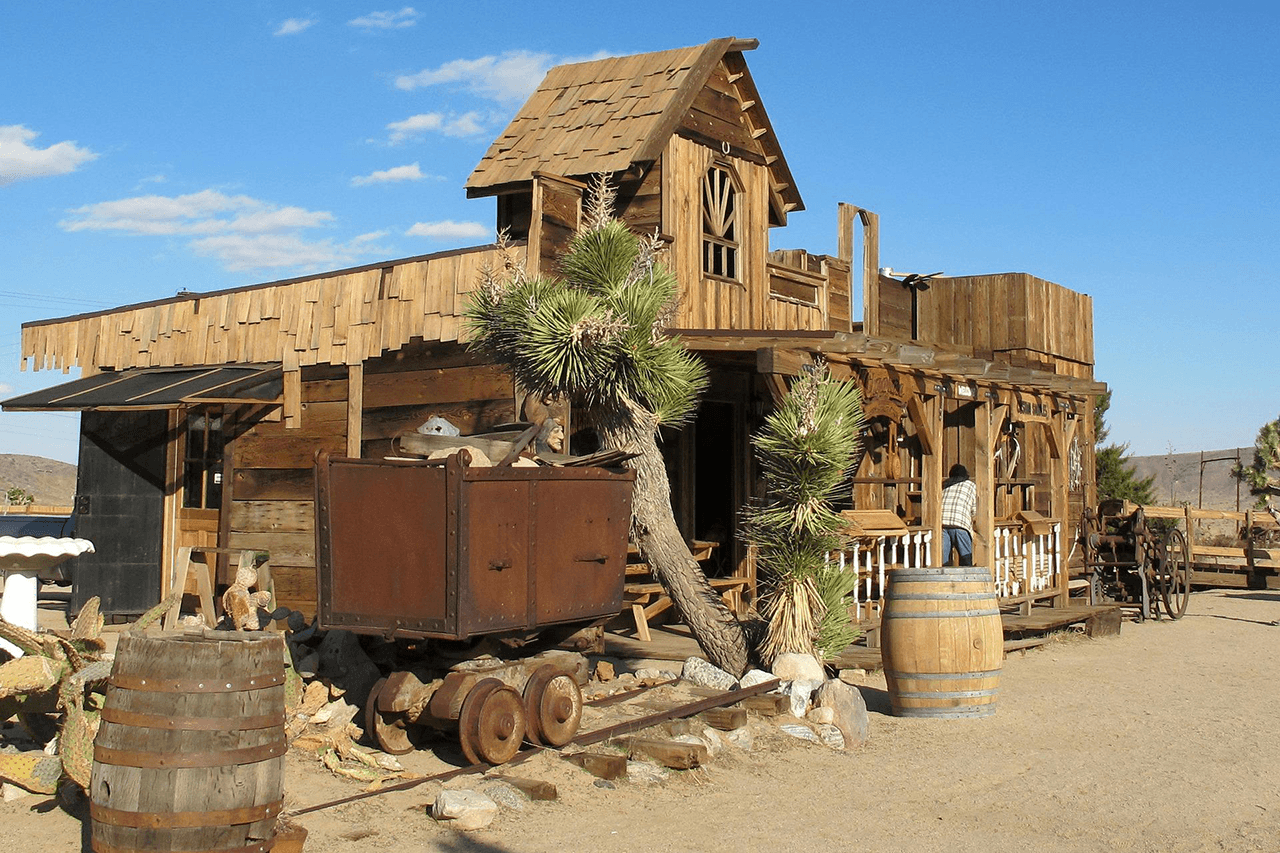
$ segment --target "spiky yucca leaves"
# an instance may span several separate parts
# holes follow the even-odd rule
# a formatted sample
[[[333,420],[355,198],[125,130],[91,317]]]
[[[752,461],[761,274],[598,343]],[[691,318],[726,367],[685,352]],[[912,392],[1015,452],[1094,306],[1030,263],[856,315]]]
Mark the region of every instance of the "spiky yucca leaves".
[[[769,635],[762,653],[768,661],[781,652],[815,652],[825,657],[835,654],[856,637],[843,603],[852,591],[851,578],[827,561],[825,555],[843,545],[839,531],[844,522],[833,506],[858,448],[862,418],[859,392],[854,384],[835,380],[824,363],[802,375],[753,441],[767,486],[768,498],[744,512],[744,531],[758,549],[758,563],[776,587],[766,615],[770,616]],[[796,614],[809,614],[807,621],[796,618]],[[806,600],[779,601],[800,596]]]
[[[522,387],[549,400],[567,395],[585,409],[620,408],[633,401],[655,415],[660,425],[678,425],[690,419],[707,382],[705,366],[663,330],[679,294],[675,277],[656,260],[654,243],[635,236],[621,221],[610,219],[575,236],[561,265],[562,278],[529,277],[512,270],[490,276],[474,294],[466,313],[473,348],[488,352],[508,367]]]

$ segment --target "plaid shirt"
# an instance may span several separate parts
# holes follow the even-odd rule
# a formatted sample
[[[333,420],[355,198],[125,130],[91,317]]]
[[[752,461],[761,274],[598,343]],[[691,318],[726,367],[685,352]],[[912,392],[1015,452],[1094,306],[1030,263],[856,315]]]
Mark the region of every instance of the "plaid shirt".
[[[973,534],[973,519],[976,514],[976,485],[971,479],[947,485],[943,490],[942,499],[942,526],[963,528]]]

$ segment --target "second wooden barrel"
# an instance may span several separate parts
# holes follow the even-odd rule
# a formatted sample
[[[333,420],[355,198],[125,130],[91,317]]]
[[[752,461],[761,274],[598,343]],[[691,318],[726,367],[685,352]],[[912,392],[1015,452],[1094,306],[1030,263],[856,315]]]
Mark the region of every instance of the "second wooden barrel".
[[[1003,632],[992,576],[984,567],[945,567],[924,569],[906,568],[890,572],[881,624],[882,659],[894,714],[907,717],[983,717],[994,713],[1003,658]]]
[[[285,753],[283,639],[279,634],[206,631],[202,633],[126,634],[120,638],[94,745],[94,759],[90,789],[91,845],[94,851],[235,851],[239,853],[265,853],[270,849],[283,797],[283,770]]]

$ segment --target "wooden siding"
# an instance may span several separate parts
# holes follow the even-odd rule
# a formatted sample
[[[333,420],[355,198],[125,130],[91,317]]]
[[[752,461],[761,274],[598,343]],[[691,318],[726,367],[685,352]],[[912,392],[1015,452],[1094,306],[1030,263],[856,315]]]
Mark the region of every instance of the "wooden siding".
[[[935,278],[917,296],[917,341],[965,352],[980,358],[1082,378],[1092,378],[1093,350],[1092,298],[1023,272],[1001,274]],[[879,275],[876,291],[878,324],[869,334],[904,340],[911,338],[911,292],[895,279]]]
[[[76,365],[92,370],[159,366],[282,362],[288,370],[315,364],[355,365],[415,340],[456,341],[464,333],[461,316],[467,296],[477,286],[481,269],[495,258],[493,246],[485,246],[281,282],[126,307],[106,312],[27,324],[22,329],[22,368],[69,370]]]

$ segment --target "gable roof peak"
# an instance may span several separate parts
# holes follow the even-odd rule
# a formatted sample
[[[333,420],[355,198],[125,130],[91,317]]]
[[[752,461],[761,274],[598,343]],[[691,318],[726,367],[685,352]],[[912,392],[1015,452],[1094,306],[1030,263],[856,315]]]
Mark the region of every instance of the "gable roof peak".
[[[804,208],[741,53],[758,47],[758,40],[724,37],[697,46],[588,61],[554,67],[485,154],[466,183],[468,197],[494,195],[526,185],[539,170],[567,176],[625,172],[636,164],[646,165],[657,159],[722,61],[732,64],[746,119],[760,132],[759,145],[765,152],[782,222],[787,211]]]

